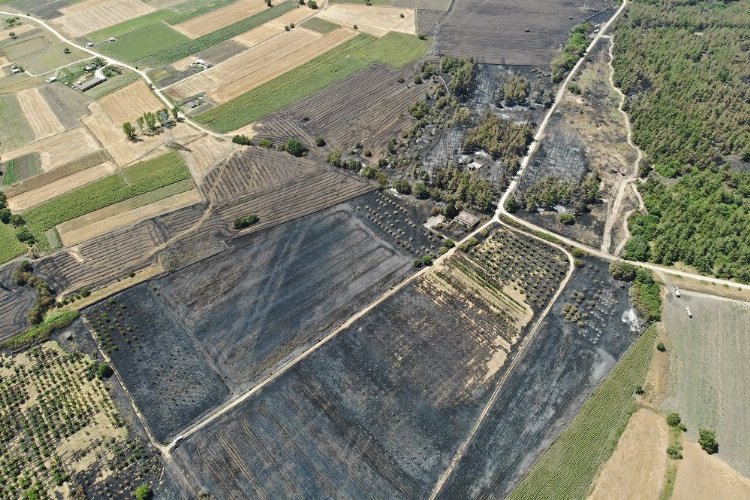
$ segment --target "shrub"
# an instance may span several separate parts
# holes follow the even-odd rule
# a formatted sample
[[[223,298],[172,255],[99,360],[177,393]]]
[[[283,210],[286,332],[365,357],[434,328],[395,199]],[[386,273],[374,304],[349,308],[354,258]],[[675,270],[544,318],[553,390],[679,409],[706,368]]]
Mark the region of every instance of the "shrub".
[[[324,138],[322,137],[317,137],[315,142],[317,147],[323,147],[327,144]]]
[[[268,139],[262,139],[258,142],[258,146],[264,148],[269,149],[273,147],[273,142]]]
[[[659,342],[656,347],[657,350],[661,352],[665,352],[666,350],[666,348],[663,342]]]
[[[307,148],[301,144],[299,140],[293,139],[289,139],[285,146],[286,151],[296,157],[300,157],[307,152]]]
[[[255,215],[250,215],[238,218],[234,222],[234,228],[237,230],[244,229],[253,225],[259,222],[259,217]]]
[[[427,254],[422,257],[422,264],[425,266],[431,266],[433,263],[433,259],[432,255]]]
[[[318,6],[316,1],[314,0],[309,0],[307,3],[307,4],[309,8],[314,10],[318,9]]]
[[[681,418],[679,414],[675,412],[672,412],[666,416],[666,421],[669,426],[673,427],[677,427],[681,422]]]
[[[12,226],[17,227],[23,225],[25,222],[24,218],[20,215],[16,214],[12,214],[9,218],[9,222]]]
[[[564,225],[570,225],[574,224],[575,220],[575,215],[571,213],[563,213],[559,215],[559,222],[563,224]]]
[[[253,145],[253,141],[246,136],[244,135],[236,135],[232,137],[232,142],[236,144],[243,145]]]
[[[412,187],[409,182],[403,179],[393,181],[393,186],[399,193],[404,194],[411,194],[412,190]]]
[[[414,195],[417,199],[425,199],[429,198],[429,191],[423,182],[416,182],[414,185],[412,190]]]
[[[678,459],[682,459],[682,447],[678,445],[672,445],[667,448],[667,453],[670,457],[671,458],[676,460]]]
[[[455,205],[455,203],[451,202],[449,202],[446,206],[444,210],[444,215],[448,218],[453,218],[457,216],[459,212]]]
[[[612,261],[609,266],[609,271],[613,278],[620,281],[625,281],[629,282],[635,279],[638,268],[631,264],[624,262],[616,261]]]
[[[699,429],[699,438],[698,442],[703,450],[710,454],[714,454],[719,451],[719,447],[718,443],[715,438],[715,432],[707,429]]]
[[[16,236],[18,240],[29,245],[31,245],[35,242],[35,238],[29,229],[25,227],[20,227],[16,232]]]
[[[144,483],[139,486],[133,491],[133,495],[136,500],[146,500],[151,498],[152,494],[151,487],[147,484]]]

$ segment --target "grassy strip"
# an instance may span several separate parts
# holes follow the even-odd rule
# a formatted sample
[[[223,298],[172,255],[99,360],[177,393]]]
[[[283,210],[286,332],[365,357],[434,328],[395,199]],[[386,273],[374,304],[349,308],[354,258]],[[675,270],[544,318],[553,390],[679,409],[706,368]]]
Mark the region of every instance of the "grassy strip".
[[[161,50],[151,50],[149,57],[141,56],[145,58],[139,64],[152,67],[169,64],[201,51],[207,49],[268,22],[297,7],[297,3],[292,0],[287,1],[225,27],[192,40],[188,39],[182,43],[163,48],[157,45]]]
[[[122,74],[109,79],[86,92],[88,96],[94,99],[99,99],[107,95],[123,88],[140,79],[140,76],[135,72],[124,70]]]
[[[51,170],[21,181],[16,185],[3,190],[8,197],[16,196],[24,192],[41,187],[75,173],[100,164],[111,159],[108,153],[104,150],[98,150],[83,157],[55,168]]]
[[[79,312],[76,310],[55,313],[51,313],[41,324],[28,329],[24,332],[2,342],[0,347],[7,349],[18,349],[27,347],[34,344],[48,340],[51,333],[59,329],[64,328],[69,325],[79,317]]]
[[[189,178],[190,174],[179,154],[172,152],[151,160],[144,161],[53,199],[30,210],[24,214],[28,228],[38,241],[41,249],[49,249],[44,233],[58,224],[122,201]]]
[[[220,132],[227,132],[235,130],[268,114],[279,110],[311,95],[334,83],[344,79],[376,62],[397,67],[402,67],[420,58],[427,48],[427,42],[420,40],[415,36],[392,32],[379,39],[361,34],[321,55],[238,97],[196,116],[196,120]]]
[[[585,498],[592,482],[600,467],[611,455],[630,417],[637,407],[633,396],[635,388],[642,385],[649,367],[657,331],[656,326],[652,325],[647,329],[617,364],[593,395],[586,401],[577,415],[542,456],[523,480],[510,495],[510,500],[560,498]]]
[[[17,181],[16,169],[15,160],[10,160],[4,165],[3,176],[3,185],[7,186],[11,185]]]
[[[173,11],[169,10],[159,10],[142,16],[134,18],[112,26],[87,34],[84,38],[96,42],[100,42],[111,37],[118,37],[135,30],[153,25],[161,21],[169,19],[175,15]]]
[[[12,226],[0,223],[0,264],[7,262],[18,256],[23,254],[27,251],[27,247],[16,238],[16,231]]]
[[[331,32],[338,28],[338,25],[329,21],[317,17],[313,17],[302,23],[301,26],[308,29],[324,34]]]

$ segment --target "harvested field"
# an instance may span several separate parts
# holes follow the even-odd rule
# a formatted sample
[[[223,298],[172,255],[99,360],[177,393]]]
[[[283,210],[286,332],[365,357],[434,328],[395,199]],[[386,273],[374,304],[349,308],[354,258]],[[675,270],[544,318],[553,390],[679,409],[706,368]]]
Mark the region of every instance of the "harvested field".
[[[63,15],[53,20],[51,24],[72,38],[76,38],[88,33],[121,23],[130,19],[148,14],[156,10],[139,0],[85,0],[67,7],[60,9]]]
[[[16,229],[9,225],[0,223],[0,265],[27,252],[28,248],[27,245],[19,241],[16,236]]]
[[[71,220],[57,226],[61,240],[65,246],[71,246],[108,233],[113,230],[128,226],[153,217],[201,202],[202,198],[197,190],[191,189],[193,185],[191,180],[186,180],[131,199]]]
[[[696,500],[712,498],[721,499],[731,499],[750,498],[750,479],[744,477],[720,459],[705,453],[697,443],[684,442],[683,457],[679,465],[672,498],[676,500]]]
[[[216,162],[227,157],[240,147],[228,141],[221,140],[209,135],[205,135],[200,138],[185,145],[188,151],[181,151],[182,156],[191,172],[192,177],[198,184],[207,173],[211,171]]]
[[[168,94],[173,98],[179,100],[207,91],[211,99],[219,103],[228,101],[272,79],[289,70],[306,62],[344,42],[354,36],[355,32],[342,29],[323,36],[318,33],[302,28],[298,28],[274,38],[259,46],[246,51],[194,76],[180,82],[169,89]]]
[[[74,173],[34,189],[30,189],[8,199],[8,206],[13,211],[23,211],[61,195],[113,173],[118,168],[112,161],[107,161],[102,163]]]
[[[16,264],[9,264],[0,268],[0,342],[5,340],[10,337],[19,333],[29,326],[26,315],[36,301],[36,291],[28,286],[17,286],[12,278],[13,271],[19,266]],[[1,225],[0,231],[7,226]]]
[[[509,374],[488,414],[467,449],[466,453],[441,490],[440,498],[506,497],[535,461],[552,442],[638,336],[640,329],[628,300],[627,289],[612,279],[606,263],[584,257],[584,268],[575,270],[570,281],[537,332],[518,359],[518,363]],[[573,307],[581,314],[579,319],[569,314]],[[521,251],[513,253],[516,258],[525,254]],[[608,426],[605,435],[613,431]],[[539,243],[534,242],[532,252]]]
[[[65,128],[45,100],[38,89],[28,89],[18,92],[16,95],[22,112],[26,118],[34,134],[35,140],[39,140],[65,131]]]
[[[232,24],[244,18],[248,17],[268,8],[263,0],[237,0],[224,7],[211,11],[178,24],[173,24],[173,27],[190,38],[196,38]]]
[[[90,40],[96,43],[102,42],[111,37],[119,37],[126,33],[148,26],[154,25],[160,21],[169,19],[175,15],[172,10],[165,9],[155,11],[108,27],[97,31],[88,33],[85,37],[86,40]],[[154,6],[155,2],[145,2],[150,6],[156,8],[162,8]]]
[[[40,157],[41,169],[46,172],[64,164],[83,157],[99,149],[99,145],[84,127],[78,127],[53,136],[45,138],[14,150],[6,152],[2,157],[5,161],[33,153],[38,153]]]
[[[164,108],[164,103],[160,101],[148,87],[144,81],[139,79],[138,81],[99,100],[101,106],[105,113],[116,123],[121,124],[127,121],[135,122],[137,118],[147,112],[155,112]]]
[[[440,24],[446,16],[446,12],[420,9],[416,11],[416,25],[417,33],[434,36]]]
[[[41,95],[48,106],[65,129],[69,129],[74,128],[80,125],[80,120],[85,116],[89,114],[88,106],[92,101],[91,97],[85,93],[74,90],[60,82],[56,82],[51,84],[47,84],[36,89]]]
[[[158,72],[150,72],[151,77],[165,82],[174,78],[171,82],[161,84],[160,87],[168,85],[188,76],[194,74],[189,66],[198,59],[202,59],[213,64],[217,64],[230,58],[240,53],[245,50],[246,46],[235,39],[231,39],[211,47],[203,51],[193,54],[173,63],[170,68],[159,68],[170,76],[166,77],[160,76]]]
[[[315,154],[314,141],[315,137],[324,137],[327,143],[335,149],[348,150],[360,142],[364,149],[372,151],[374,157],[379,157],[387,148],[387,143],[402,130],[413,124],[415,120],[403,111],[424,94],[420,86],[399,82],[400,78],[409,81],[412,70],[395,70],[386,66],[373,65],[277,113],[267,116],[255,125],[254,132],[260,137],[265,137],[280,142],[294,136],[306,142],[308,147],[313,148],[311,154]]]
[[[515,65],[548,65],[555,51],[566,40],[569,28],[596,13],[609,7],[610,2],[603,0],[533,0],[522,2],[511,0],[454,0],[452,9],[439,29],[435,42],[437,53],[463,57],[474,57],[481,63]]]
[[[0,153],[4,153],[11,150],[18,148],[34,140],[34,132],[23,113],[19,102],[15,95],[9,94],[0,94],[0,120],[5,125],[0,128]],[[8,160],[3,154],[3,160]]]
[[[671,370],[674,375],[669,398],[662,404],[665,411],[678,411],[688,428],[687,439],[697,441],[699,427],[716,431],[716,438],[720,446],[718,456],[743,475],[750,478],[750,442],[747,438],[750,433],[750,400],[747,396],[747,389],[750,385],[750,366],[747,362],[750,357],[750,332],[747,327],[750,322],[750,303],[709,296],[683,290],[679,299],[669,292],[664,303],[665,321],[673,345]],[[693,317],[688,317],[685,307],[690,307]]]
[[[260,26],[238,35],[233,39],[249,47],[252,47],[261,43],[274,36],[285,33],[284,27],[293,23],[297,25],[312,14],[308,9],[295,9],[285,13],[278,17]]]
[[[669,431],[664,416],[647,409],[641,409],[632,415],[612,455],[601,469],[588,497],[589,500],[610,500],[614,498],[630,499],[635,498],[646,500],[658,500],[664,484],[668,461],[668,456],[665,452],[669,444]]]
[[[180,429],[207,410],[220,403],[229,392],[218,376],[204,360],[180,323],[164,306],[154,291],[146,283],[130,290],[138,289],[140,293],[120,295],[85,310],[84,316],[96,339],[113,361],[115,368],[139,407],[156,439],[163,442],[175,436]]]
[[[514,324],[513,306],[501,291],[504,281],[496,272],[483,272],[482,256],[461,255],[444,267],[405,287],[253,397],[184,441],[174,454],[176,464],[185,470],[193,492],[202,487],[217,497],[288,497],[407,498],[426,497],[476,418],[502,372],[507,353],[522,337],[522,328]],[[541,252],[552,260],[527,259],[533,266],[558,265],[564,270],[566,258],[548,247]],[[519,266],[501,271],[520,277],[526,271]],[[480,276],[465,273],[464,269],[477,270]],[[527,237],[519,237],[522,243],[529,244]]]
[[[413,9],[384,6],[347,4],[331,4],[321,11],[316,17],[349,28],[357,25],[359,30],[380,37],[391,31],[401,32],[411,34],[416,34],[416,28],[415,13]]]
[[[41,161],[38,153],[32,153],[6,161],[0,164],[0,168],[3,174],[3,185],[8,186],[16,184],[41,173]]]

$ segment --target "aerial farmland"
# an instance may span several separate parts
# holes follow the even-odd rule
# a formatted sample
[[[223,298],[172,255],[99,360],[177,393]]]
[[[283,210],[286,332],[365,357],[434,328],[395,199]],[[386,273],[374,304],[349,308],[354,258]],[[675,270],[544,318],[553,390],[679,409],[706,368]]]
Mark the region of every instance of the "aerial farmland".
[[[680,38],[699,7],[643,0],[551,0],[524,2],[463,0],[0,0],[0,404],[0,498],[516,498],[689,498],[693,490],[736,499],[750,494],[744,374],[750,289],[746,252],[737,248],[747,201],[748,134],[716,126],[711,141],[687,140],[675,120],[670,142],[659,137],[651,107],[664,110],[663,96],[709,95],[720,84],[676,92],[673,85],[703,84],[716,74],[737,111],[739,34],[748,9],[734,4],[711,5],[706,26],[694,24],[689,42]],[[698,190],[728,220],[696,225],[691,198]],[[663,79],[651,65],[686,47],[693,51],[669,59],[692,78]],[[692,250],[685,254],[670,241],[673,219]],[[688,142],[697,148],[692,156],[673,149]],[[654,25],[670,34],[654,40]]]

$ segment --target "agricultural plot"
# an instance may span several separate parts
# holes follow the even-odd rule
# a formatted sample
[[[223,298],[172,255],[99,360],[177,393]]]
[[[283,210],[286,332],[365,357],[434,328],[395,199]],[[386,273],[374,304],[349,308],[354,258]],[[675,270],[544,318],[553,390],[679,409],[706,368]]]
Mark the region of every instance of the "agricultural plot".
[[[155,9],[138,0],[86,0],[60,9],[62,16],[52,20],[51,24],[71,38],[76,38],[88,33],[112,26],[134,18],[152,13]]]
[[[198,59],[209,61],[215,65],[241,53],[246,49],[246,45],[234,39],[231,39],[201,51],[177,61],[169,66],[163,66],[149,72],[149,76],[160,89],[176,83],[195,74],[191,65]],[[284,31],[282,26],[280,31]]]
[[[166,51],[180,46],[190,40],[189,38],[161,22],[156,22],[153,24],[149,24],[123,34],[114,42],[108,42],[99,47],[101,52],[116,59],[133,63],[162,51]]]
[[[454,0],[454,7],[440,27],[435,41],[437,53],[461,57],[473,57],[480,63],[514,65],[532,65],[539,66],[549,64],[554,52],[566,39],[570,27],[599,12],[609,8],[610,2],[603,0],[586,1],[582,0],[569,1],[563,0],[535,0],[524,2],[517,2],[510,0]]]
[[[182,151],[181,154],[185,162],[191,173],[191,176],[198,184],[218,161],[228,157],[240,147],[228,141],[223,141],[209,135],[205,135],[185,145],[189,151]]]
[[[39,29],[25,30],[21,29],[15,39],[8,38],[0,41],[0,49],[9,61],[22,67],[31,75],[38,76],[89,56],[72,46],[62,43],[45,30]],[[26,26],[36,26],[30,24]],[[64,49],[68,49],[67,54]]]
[[[223,7],[190,19],[178,24],[173,24],[174,28],[191,38],[197,38],[232,24],[239,20],[250,16],[268,8],[262,0],[238,0]]]
[[[38,153],[31,153],[26,155],[12,159],[0,164],[0,169],[3,175],[3,186],[10,186],[23,181],[40,173],[41,160]]]
[[[154,436],[162,443],[174,437],[180,429],[207,410],[220,403],[228,394],[227,388],[218,376],[204,360],[185,330],[158,298],[157,294],[145,284],[134,288],[138,293],[126,293],[122,298],[118,296],[86,310],[84,317],[94,336],[110,358],[144,416]]]
[[[17,98],[12,94],[0,94],[0,119],[5,126],[0,127],[0,152],[4,153],[22,146],[34,140],[34,132],[23,113]],[[3,156],[3,160],[7,159]]]
[[[263,44],[245,51],[211,68],[184,80],[169,88],[167,95],[178,101],[206,92],[213,101],[222,103],[237,97],[295,67],[308,61],[342,43],[354,36],[354,32],[349,30],[337,30],[322,37],[319,33],[301,28],[297,28],[289,32],[274,38]]]
[[[684,291],[679,299],[669,292],[664,303],[665,323],[674,346],[672,350],[672,365],[676,373],[670,391],[670,396],[663,404],[664,411],[678,411],[688,428],[687,439],[697,442],[698,428],[705,428],[715,430],[719,447],[718,456],[746,477],[750,477],[750,452],[747,437],[750,432],[750,402],[746,396],[746,389],[750,383],[750,373],[747,362],[750,351],[747,326],[750,319],[750,305],[746,303]],[[693,318],[688,317],[686,306],[690,308]]]
[[[18,265],[16,264],[9,264],[0,268],[0,342],[23,331],[29,325],[26,316],[27,311],[31,309],[36,300],[36,291],[29,287],[16,285],[12,275]],[[7,226],[1,225],[0,231]],[[11,234],[13,238],[16,242],[15,234]]]
[[[123,123],[127,121],[135,122],[137,118],[147,112],[155,112],[164,108],[164,103],[156,97],[154,93],[150,90],[144,81],[139,79],[138,81],[99,100],[99,102],[106,114],[116,123]]]
[[[252,47],[261,43],[274,36],[281,34],[285,32],[285,27],[292,24],[299,25],[301,22],[310,17],[310,12],[305,9],[293,9],[263,24],[244,33],[237,35],[232,39],[243,44],[248,47]],[[306,28],[323,33],[323,34],[330,31],[321,31],[305,26]],[[318,19],[317,17],[311,17],[308,22]]]
[[[61,123],[65,130],[71,129],[80,125],[80,120],[89,113],[88,106],[91,102],[91,96],[84,93],[74,90],[59,82],[50,84],[46,84],[35,89],[42,97],[46,105],[54,114],[58,122]]]
[[[45,173],[57,167],[84,157],[98,150],[99,146],[85,128],[78,127],[28,144],[7,152],[3,156],[4,161],[11,160],[31,154],[38,154],[40,159],[40,167]]]
[[[716,456],[707,455],[697,443],[685,442],[683,450],[683,458],[680,462],[675,482],[673,497],[677,499],[690,498],[750,498],[750,479],[740,474]]]
[[[627,289],[610,277],[606,263],[584,257],[584,268],[576,270],[560,297],[506,379],[496,399],[462,459],[439,493],[441,498],[504,496],[508,495],[542,452],[548,447],[629,347],[638,337],[640,326],[628,299]]]
[[[7,498],[64,496],[72,493],[89,496],[128,496],[138,483],[154,481],[162,471],[158,459],[137,437],[130,434],[108,391],[108,384],[95,376],[96,366],[88,356],[63,351],[56,342],[47,342],[28,351],[11,356],[0,354],[0,439],[3,445],[0,449],[0,461],[3,465],[0,495]]]
[[[359,143],[376,158],[387,149],[388,142],[401,131],[413,124],[415,120],[403,111],[423,95],[423,88],[405,83],[412,77],[409,69],[396,70],[382,65],[373,65],[294,104],[277,113],[270,114],[253,126],[256,136],[284,142],[288,137],[296,137],[304,141],[311,150],[311,155],[316,154],[315,138],[323,137],[332,148],[347,151]]]
[[[22,112],[26,118],[34,134],[34,140],[38,140],[63,132],[65,128],[47,103],[38,89],[26,89],[15,94]]]
[[[4,263],[27,252],[27,246],[19,241],[16,236],[16,229],[9,225],[0,223],[0,264]]]
[[[375,63],[385,64],[397,68],[405,67],[423,55],[427,47],[427,43],[409,35],[398,33],[391,33],[379,39],[362,34],[300,66],[236,98],[196,116],[197,120],[219,131],[226,132],[237,129],[264,116],[301,100]]]
[[[193,492],[202,489],[220,497],[315,497],[326,496],[408,498],[427,496],[476,418],[505,367],[532,314],[520,291],[502,291],[528,271],[526,263],[549,270],[552,283],[561,281],[567,262],[562,254],[546,246],[518,266],[512,267],[512,244],[530,244],[529,239],[499,229],[492,237],[492,244],[504,247],[490,256],[464,254],[403,289],[254,396],[202,430],[186,439],[173,455],[177,465],[184,469]],[[499,271],[489,270],[484,260],[502,265]],[[524,291],[529,297],[537,293],[530,287]]]
[[[321,11],[317,17],[335,24],[347,27],[357,26],[359,30],[372,35],[380,37],[391,31],[416,34],[416,28],[415,13],[413,9],[409,9],[386,6],[343,4],[332,4]]]

